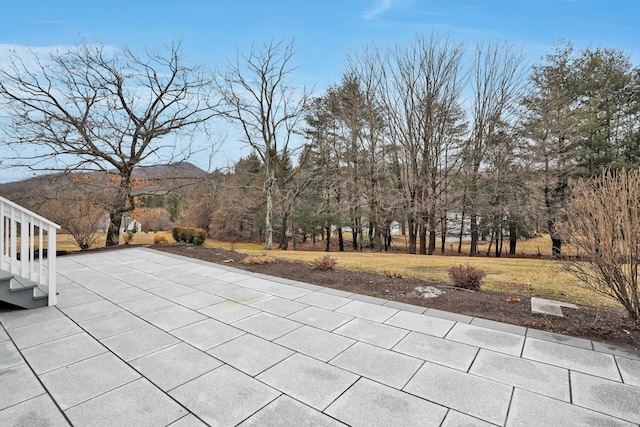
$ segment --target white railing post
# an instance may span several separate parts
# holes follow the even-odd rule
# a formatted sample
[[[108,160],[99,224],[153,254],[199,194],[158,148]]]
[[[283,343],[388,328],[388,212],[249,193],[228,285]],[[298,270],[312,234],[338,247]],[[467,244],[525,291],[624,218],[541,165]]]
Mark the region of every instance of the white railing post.
[[[57,265],[56,261],[57,229],[49,225],[47,233],[47,250],[48,294],[48,305],[53,307],[57,302],[57,292],[56,279]],[[44,258],[40,258],[42,266],[43,259]]]

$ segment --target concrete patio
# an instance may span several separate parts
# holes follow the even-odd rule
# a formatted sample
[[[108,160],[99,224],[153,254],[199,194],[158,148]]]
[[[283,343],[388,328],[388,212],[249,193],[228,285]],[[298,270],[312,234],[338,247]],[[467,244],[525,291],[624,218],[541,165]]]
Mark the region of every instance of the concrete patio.
[[[58,306],[27,310],[2,309],[0,316],[0,426],[238,426],[410,425],[429,426],[485,425],[528,426],[640,425],[640,353],[585,340],[358,295],[298,282],[255,274],[147,249],[136,248],[62,257],[58,259]]]

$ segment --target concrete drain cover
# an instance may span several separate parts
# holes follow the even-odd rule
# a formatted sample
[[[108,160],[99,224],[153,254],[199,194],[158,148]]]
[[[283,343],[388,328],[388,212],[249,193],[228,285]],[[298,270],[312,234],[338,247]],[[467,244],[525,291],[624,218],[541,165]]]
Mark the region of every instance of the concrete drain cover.
[[[532,297],[531,300],[531,307],[532,313],[537,314],[554,315],[552,316],[564,317],[562,310],[562,307],[574,309],[578,309],[578,307],[574,304],[540,298]]]

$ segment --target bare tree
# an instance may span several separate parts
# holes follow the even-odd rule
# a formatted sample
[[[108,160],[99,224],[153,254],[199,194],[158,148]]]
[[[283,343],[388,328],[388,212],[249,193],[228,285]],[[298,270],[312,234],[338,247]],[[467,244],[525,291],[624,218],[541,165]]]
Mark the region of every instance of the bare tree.
[[[434,253],[438,211],[443,210],[442,197],[448,189],[450,174],[462,137],[467,129],[463,120],[461,92],[464,77],[461,73],[463,46],[433,34],[429,38],[418,37],[412,45],[396,46],[389,54],[385,69],[387,73],[386,84],[382,95],[392,138],[397,146],[399,173],[408,225],[410,253],[417,253],[417,235],[421,236],[421,253],[427,254],[426,235],[429,231],[429,254]]]
[[[509,122],[508,114],[513,113],[526,77],[523,66],[524,55],[522,51],[507,43],[477,44],[471,72],[470,79],[472,89],[471,114],[472,125],[467,154],[470,169],[469,206],[471,241],[470,256],[476,256],[479,235],[478,230],[479,199],[478,184],[482,165],[487,149],[488,143],[501,128]]]
[[[622,170],[616,173],[605,172],[598,178],[588,181],[581,180],[574,184],[571,197],[566,204],[567,219],[559,226],[559,234],[562,239],[575,245],[584,259],[567,260],[568,270],[589,288],[622,304],[633,321],[640,322],[640,278],[639,273],[640,259],[640,173],[637,169],[632,171]]]
[[[25,166],[34,170],[61,171],[111,171],[116,177],[113,182],[116,195],[108,209],[110,220],[106,242],[107,246],[118,245],[121,220],[124,214],[134,210],[134,170],[141,165],[177,162],[189,158],[195,150],[194,137],[198,128],[203,129],[207,121],[216,114],[210,74],[202,67],[185,64],[179,42],[158,51],[145,50],[141,55],[125,46],[119,50],[83,42],[75,46],[53,51],[45,55],[34,51],[24,52],[13,51],[0,64],[0,107],[9,118],[11,124],[4,131],[9,150],[5,150],[5,160],[9,166]]]
[[[299,91],[288,81],[293,78],[296,68],[291,65],[295,53],[293,40],[287,44],[282,41],[271,40],[258,47],[253,46],[248,54],[238,53],[235,62],[229,62],[226,72],[222,73],[218,85],[226,107],[222,112],[223,116],[240,127],[246,143],[257,153],[265,166],[265,175],[264,189],[266,197],[265,232],[265,249],[272,250],[273,238],[273,210],[274,194],[277,186],[276,171],[279,161],[285,158],[282,153],[291,153],[290,142],[303,116],[303,109],[308,97],[306,90]]]

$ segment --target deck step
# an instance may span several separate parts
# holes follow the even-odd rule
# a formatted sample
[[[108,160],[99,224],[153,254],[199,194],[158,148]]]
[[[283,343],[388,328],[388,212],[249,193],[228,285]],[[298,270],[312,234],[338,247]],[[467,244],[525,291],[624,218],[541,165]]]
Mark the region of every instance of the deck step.
[[[47,294],[41,289],[39,289],[37,283],[16,276],[10,273],[4,271],[0,271],[0,301],[24,308],[34,308],[47,306],[48,302]]]

